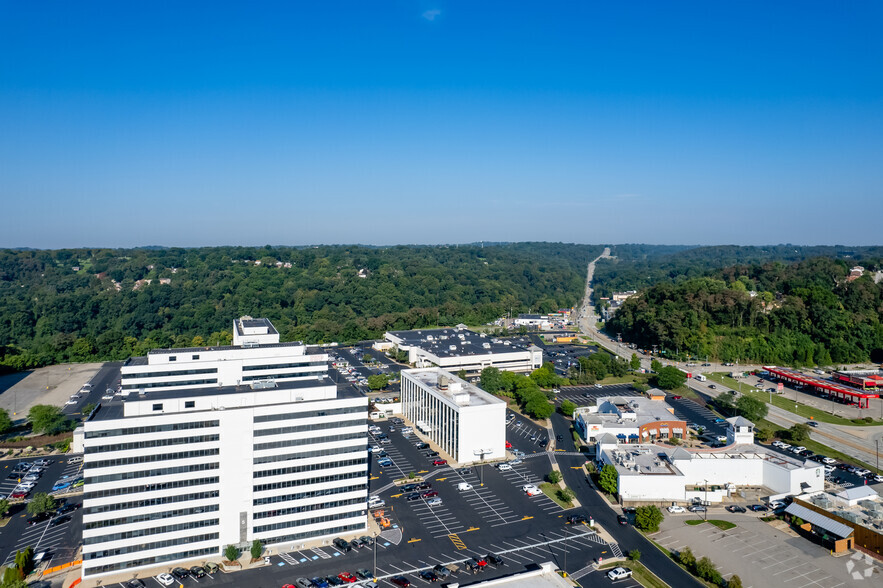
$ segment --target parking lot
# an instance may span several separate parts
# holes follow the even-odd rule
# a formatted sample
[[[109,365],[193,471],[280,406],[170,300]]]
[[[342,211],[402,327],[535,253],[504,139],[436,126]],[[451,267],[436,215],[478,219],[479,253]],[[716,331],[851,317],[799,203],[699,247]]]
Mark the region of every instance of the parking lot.
[[[630,384],[615,384],[598,387],[594,386],[572,386],[562,387],[559,393],[555,396],[555,400],[559,403],[564,400],[569,400],[579,406],[595,405],[598,398],[612,396],[639,396],[640,394],[633,389]]]

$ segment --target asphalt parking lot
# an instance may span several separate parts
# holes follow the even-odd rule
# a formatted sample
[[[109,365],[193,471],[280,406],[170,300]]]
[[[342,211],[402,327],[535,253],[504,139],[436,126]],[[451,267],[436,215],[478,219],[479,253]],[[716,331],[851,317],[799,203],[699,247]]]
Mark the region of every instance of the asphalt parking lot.
[[[706,433],[715,436],[726,436],[726,423],[715,422],[722,417],[720,417],[709,409],[692,400],[687,398],[683,398],[676,400],[669,394],[665,400],[674,410],[675,416],[685,421],[689,424],[696,424],[704,427]]]
[[[555,401],[559,403],[564,400],[569,400],[579,406],[595,405],[598,398],[612,396],[640,396],[640,394],[633,389],[630,384],[614,384],[610,385],[604,385],[599,388],[594,386],[572,386],[562,387],[559,392],[555,397]]]
[[[60,525],[54,518],[29,526],[25,503],[20,503],[10,507],[11,518],[5,527],[0,528],[0,565],[7,565],[13,561],[16,552],[29,546],[33,548],[35,554],[46,550],[50,566],[70,562],[79,547],[82,523],[82,513],[79,508],[70,514],[70,519],[63,518]],[[82,494],[68,490],[53,492],[52,487],[58,479],[64,476],[78,476],[81,464],[67,464],[70,455],[56,457],[47,457],[52,462],[29,494],[29,498],[38,492],[46,492],[56,497],[57,501],[69,504],[82,504]],[[3,460],[1,471],[5,474],[0,485],[0,492],[7,498],[18,483],[18,478],[12,479],[7,478],[14,464],[22,460]]]

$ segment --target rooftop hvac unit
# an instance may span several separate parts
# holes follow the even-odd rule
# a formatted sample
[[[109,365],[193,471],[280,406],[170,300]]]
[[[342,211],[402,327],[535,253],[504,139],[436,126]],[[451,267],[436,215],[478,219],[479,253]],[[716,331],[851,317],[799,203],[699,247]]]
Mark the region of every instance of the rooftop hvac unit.
[[[449,383],[449,379],[446,375],[440,374],[438,377],[438,382],[437,382],[439,390],[447,390]]]
[[[486,349],[490,349],[491,347],[490,343],[484,342],[482,345],[483,348]]]
[[[453,345],[449,345],[449,347],[448,347],[450,351],[456,351],[457,347],[456,345],[452,344]]]

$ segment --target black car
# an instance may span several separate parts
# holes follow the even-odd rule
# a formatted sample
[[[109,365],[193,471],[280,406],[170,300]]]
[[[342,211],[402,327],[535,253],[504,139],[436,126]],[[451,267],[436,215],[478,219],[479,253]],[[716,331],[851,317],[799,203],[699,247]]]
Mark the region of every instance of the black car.
[[[405,494],[405,499],[408,501],[415,501],[420,499],[422,495],[418,492],[414,492],[406,495]]]
[[[745,513],[746,509],[743,507],[736,505],[730,505],[726,507],[726,510],[732,513]]]
[[[567,517],[566,522],[571,525],[582,524],[589,522],[588,521],[587,517],[583,515],[572,515]]]
[[[333,545],[341,551],[344,552],[349,552],[352,548],[349,542],[341,538],[337,538],[333,540]]]
[[[138,579],[134,579],[130,581],[125,585],[129,588],[146,588],[145,584],[142,580]]]
[[[430,452],[426,452],[425,454],[427,458],[434,458],[439,456],[440,455],[438,451],[428,451]]]
[[[57,509],[56,514],[61,515],[70,513],[80,508],[81,504],[79,503],[75,503],[71,504],[67,504],[63,505]]]
[[[418,484],[412,483],[410,484],[406,484],[400,487],[401,491],[406,493],[411,492],[412,492],[418,489]]]
[[[30,526],[37,524],[50,519],[52,517],[52,513],[48,512],[42,512],[44,513],[39,513],[27,519],[27,524]]]
[[[429,570],[424,570],[419,572],[419,576],[424,580],[431,582],[436,582],[439,578],[433,571]]]
[[[63,515],[55,518],[50,522],[50,526],[57,526],[69,522],[73,518],[69,515]]]
[[[345,584],[346,583],[338,578],[339,577],[333,576],[329,576],[324,579],[332,586],[341,586]]]
[[[189,571],[192,577],[197,578],[201,578],[206,576],[206,572],[202,567],[198,566],[192,566]]]
[[[186,579],[190,575],[189,570],[181,567],[176,567],[170,572],[174,577],[180,580]]]
[[[560,435],[556,435],[556,441],[560,441],[559,442],[563,440],[563,436],[559,434]]]
[[[417,484],[417,490],[428,490],[431,488],[431,484],[427,482],[422,482]]]
[[[467,560],[464,564],[464,568],[468,571],[473,574],[477,573],[482,570],[475,561],[471,560]]]
[[[395,576],[390,578],[390,582],[401,588],[408,588],[412,585],[409,580],[403,576]]]
[[[425,449],[429,447],[429,444],[424,442],[420,442],[416,444],[416,448],[420,450]]]
[[[487,562],[495,566],[500,566],[505,565],[503,559],[493,553],[489,553],[485,558]]]
[[[627,525],[628,523],[628,518],[623,515],[618,515],[617,518],[617,522],[621,525]]]
[[[354,538],[354,539],[350,541],[351,546],[358,549],[366,546],[367,544],[364,542],[359,538]]]
[[[748,507],[751,511],[756,512],[766,512],[769,510],[766,506],[759,504],[753,504]]]
[[[356,574],[360,579],[364,580],[368,580],[374,577],[373,573],[369,570],[365,568],[361,568],[356,570]]]

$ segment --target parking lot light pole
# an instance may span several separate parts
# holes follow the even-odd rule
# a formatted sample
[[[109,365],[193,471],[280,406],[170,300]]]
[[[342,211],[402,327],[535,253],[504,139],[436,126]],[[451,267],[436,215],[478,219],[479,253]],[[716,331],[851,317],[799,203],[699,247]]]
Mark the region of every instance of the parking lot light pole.
[[[709,503],[708,502],[708,479],[704,480],[705,484],[705,503],[704,518],[706,522],[707,520],[707,515]]]
[[[373,564],[372,575],[374,580],[376,581],[376,552],[377,542],[379,538],[379,534],[375,534],[374,538],[373,547]]]

